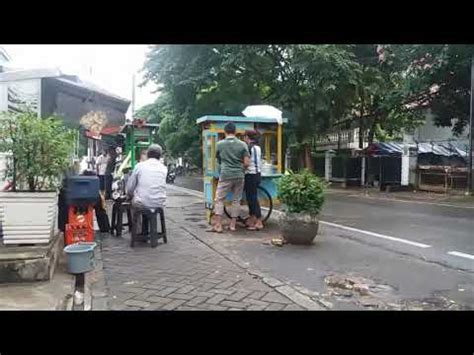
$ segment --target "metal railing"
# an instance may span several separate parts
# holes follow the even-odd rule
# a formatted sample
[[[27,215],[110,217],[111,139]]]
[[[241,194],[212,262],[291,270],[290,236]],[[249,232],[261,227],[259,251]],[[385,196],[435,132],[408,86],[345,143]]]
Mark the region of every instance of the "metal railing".
[[[359,142],[359,136],[360,132],[359,128],[353,128],[355,129],[343,130],[336,132],[332,132],[322,135],[316,136],[313,141],[314,146],[318,149],[329,147],[337,147],[339,144],[341,148],[358,148]],[[364,146],[368,145],[367,144],[367,133],[364,134]]]

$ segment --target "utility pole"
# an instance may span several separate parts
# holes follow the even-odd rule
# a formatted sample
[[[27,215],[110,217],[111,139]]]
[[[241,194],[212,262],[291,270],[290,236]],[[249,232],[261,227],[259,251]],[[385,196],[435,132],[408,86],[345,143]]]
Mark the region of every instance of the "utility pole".
[[[132,77],[132,101],[131,106],[132,120],[134,119],[135,107],[135,74],[133,74]]]
[[[473,136],[473,127],[474,93],[474,54],[471,61],[471,90],[470,111],[469,134],[469,156],[468,185],[468,193],[472,195],[473,193]]]

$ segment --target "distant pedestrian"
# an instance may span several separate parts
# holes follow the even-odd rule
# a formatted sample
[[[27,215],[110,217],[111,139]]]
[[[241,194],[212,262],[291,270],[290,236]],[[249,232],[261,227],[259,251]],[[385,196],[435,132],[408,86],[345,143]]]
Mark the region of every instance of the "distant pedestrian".
[[[240,204],[244,182],[244,173],[249,164],[249,152],[246,144],[240,140],[235,136],[236,132],[236,128],[234,122],[229,122],[224,126],[225,139],[218,142],[216,149],[216,158],[219,165],[220,171],[215,200],[215,222],[212,228],[207,231],[222,233],[223,229],[222,224],[222,217],[224,213],[224,202],[227,194],[231,191],[232,197],[231,220],[229,228],[230,231],[235,231],[236,227],[236,221],[239,214]]]
[[[115,170],[117,154],[114,148],[109,148],[107,155],[108,158],[107,163],[105,174],[105,199],[107,200],[111,199],[112,188],[113,176]]]
[[[106,187],[105,179],[107,164],[108,166],[108,159],[109,159],[105,150],[103,150],[101,155],[96,159],[96,171],[99,178],[100,188],[101,193],[105,193]]]

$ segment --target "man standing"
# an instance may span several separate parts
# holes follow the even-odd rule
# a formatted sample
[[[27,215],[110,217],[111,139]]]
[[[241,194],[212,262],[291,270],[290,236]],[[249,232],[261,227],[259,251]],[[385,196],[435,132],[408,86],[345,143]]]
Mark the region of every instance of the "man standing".
[[[224,128],[225,135],[225,139],[217,143],[216,152],[216,158],[220,166],[220,173],[215,200],[215,224],[209,231],[220,233],[223,231],[222,222],[222,216],[224,213],[224,202],[227,194],[231,191],[232,197],[231,222],[229,228],[230,231],[235,231],[236,227],[236,222],[239,212],[244,182],[245,170],[248,166],[250,162],[250,157],[247,145],[236,137],[236,128],[234,122],[228,122]]]
[[[115,149],[111,146],[108,151],[107,158],[107,164],[105,174],[105,199],[107,200],[111,199],[112,186],[114,170],[115,170],[116,162],[117,155]]]
[[[96,166],[97,174],[99,178],[100,186],[100,191],[104,194],[105,190],[106,190],[105,186],[106,186],[105,182],[105,178],[106,170],[108,162],[108,158],[105,150],[103,150],[101,155],[97,158],[96,162]],[[82,169],[81,172],[85,170],[87,169]]]

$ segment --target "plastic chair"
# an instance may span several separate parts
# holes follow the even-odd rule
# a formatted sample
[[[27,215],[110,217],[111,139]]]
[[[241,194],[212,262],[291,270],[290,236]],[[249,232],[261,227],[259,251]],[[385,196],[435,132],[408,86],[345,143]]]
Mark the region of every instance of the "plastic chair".
[[[122,200],[118,200],[114,202],[112,210],[111,233],[113,235],[120,236],[122,235],[123,227],[128,225],[129,232],[131,232],[133,223],[132,220],[131,206],[129,202],[126,202]],[[127,214],[127,223],[123,223],[123,214],[125,211]]]
[[[132,225],[131,238],[131,247],[134,248],[135,241],[139,240],[137,228],[138,223],[137,222],[142,215],[147,217],[149,222],[150,232],[150,243],[152,248],[157,247],[159,239],[163,239],[164,243],[167,243],[166,229],[164,212],[163,208],[157,208],[151,209],[146,208],[142,209],[136,209],[133,213]],[[157,228],[158,217],[158,213],[160,216],[161,231],[159,234]]]

